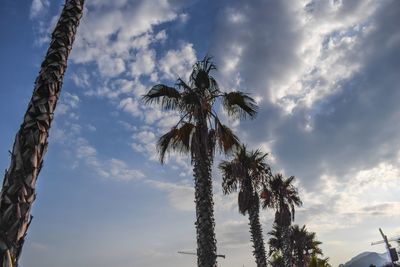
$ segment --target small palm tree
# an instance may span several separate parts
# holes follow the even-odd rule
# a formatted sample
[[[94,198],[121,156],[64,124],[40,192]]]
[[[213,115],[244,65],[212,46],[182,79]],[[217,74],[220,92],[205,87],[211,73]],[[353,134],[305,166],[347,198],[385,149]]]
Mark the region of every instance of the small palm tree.
[[[271,266],[274,267],[280,267],[284,266],[284,263],[282,254],[278,252],[272,252],[268,261]]]
[[[311,256],[322,255],[322,251],[319,247],[322,243],[316,239],[316,233],[307,231],[305,224],[301,228],[297,225],[291,226],[291,241],[293,252],[295,264],[299,267],[303,267],[307,265],[311,258]]]
[[[17,266],[26,234],[31,220],[30,211],[36,196],[35,189],[37,180],[47,148],[49,131],[53,118],[56,105],[60,95],[64,75],[67,65],[67,61],[80,19],[82,16],[84,0],[66,0],[59,20],[53,32],[51,43],[41,67],[39,75],[36,79],[32,97],[19,130],[16,135],[11,157],[10,168],[6,171],[0,196],[0,266],[5,267]]]
[[[254,249],[253,253],[258,267],[265,267],[267,266],[264,243],[261,225],[259,219],[259,197],[258,192],[265,183],[271,174],[270,167],[265,162],[266,155],[259,150],[247,152],[245,145],[242,145],[240,149],[236,153],[234,158],[230,161],[222,161],[219,166],[223,179],[222,186],[224,194],[228,194],[239,190],[238,199],[239,212],[244,215],[248,212],[250,223],[250,231]]]
[[[329,263],[329,258],[325,258],[321,259],[316,256],[312,256],[309,264],[308,267],[332,267]],[[393,265],[388,265],[391,266]]]
[[[293,262],[296,267],[300,267],[309,266],[313,260],[317,259],[317,255],[322,255],[322,251],[319,247],[322,243],[316,239],[316,233],[307,231],[306,227],[304,226],[300,228],[298,225],[294,225],[290,227],[290,237],[291,251],[290,253],[293,257]],[[282,232],[282,227],[275,223],[272,230],[267,234],[271,236],[268,242],[269,246],[269,255],[276,255],[282,255],[284,246],[283,247]],[[317,262],[322,261],[320,258]]]
[[[216,147],[225,154],[240,146],[238,139],[226,125],[222,124],[214,108],[216,101],[220,98],[222,106],[230,116],[237,118],[254,117],[258,111],[254,100],[246,94],[241,92],[235,92],[225,93],[220,90],[216,81],[209,72],[216,69],[210,57],[206,57],[201,61],[197,62],[194,66],[188,84],[179,78],[174,87],[161,84],[155,86],[142,98],[146,104],[159,104],[163,110],[170,110],[177,111],[180,115],[180,120],[170,131],[159,138],[157,145],[161,163],[164,163],[167,151],[173,151],[190,154],[193,168],[195,188],[197,245],[198,267],[216,267],[216,239],[215,239],[211,168]]]
[[[268,234],[270,237],[268,241],[269,249],[269,255],[270,257],[273,255],[280,255],[282,254],[283,246],[283,242],[281,237],[282,235],[282,228],[275,223],[274,222],[272,229]]]
[[[273,175],[265,187],[263,192],[266,196],[263,202],[263,208],[271,208],[275,209],[275,222],[280,229],[280,238],[282,241],[282,249],[284,260],[284,267],[291,267],[292,262],[292,258],[290,238],[290,227],[291,223],[294,219],[295,213],[295,206],[301,206],[302,204],[296,188],[293,184],[294,176],[285,179],[280,173]]]

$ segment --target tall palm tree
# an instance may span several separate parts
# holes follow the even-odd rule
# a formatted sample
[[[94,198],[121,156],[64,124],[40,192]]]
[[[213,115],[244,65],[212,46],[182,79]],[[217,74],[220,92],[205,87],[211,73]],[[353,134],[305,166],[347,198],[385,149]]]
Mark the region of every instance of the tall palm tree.
[[[225,93],[220,90],[215,79],[210,75],[210,71],[216,69],[210,57],[205,57],[202,61],[198,61],[194,66],[188,83],[179,78],[174,87],[161,84],[154,86],[142,99],[148,104],[155,103],[160,105],[163,110],[174,110],[180,114],[180,120],[170,131],[160,137],[157,144],[161,163],[164,163],[167,152],[172,150],[182,153],[190,153],[193,170],[195,186],[196,221],[198,267],[216,267],[216,242],[214,229],[215,223],[214,219],[211,170],[215,148],[219,148],[224,153],[228,153],[240,145],[238,139],[226,125],[222,124],[213,107],[220,98],[222,106],[230,116],[238,118],[254,117],[258,111],[254,100],[246,94],[241,92],[235,92]]]
[[[10,167],[6,170],[0,197],[0,266],[5,267],[16,266],[20,256],[27,230],[31,221],[30,211],[35,197],[35,187],[38,175],[42,166],[44,156],[47,148],[49,131],[57,101],[59,97],[65,70],[67,66],[67,59],[71,49],[79,22],[82,15],[84,0],[66,0],[59,20],[53,32],[51,43],[41,67],[39,74],[35,82],[34,90],[22,123],[16,135],[11,157]]]
[[[310,261],[311,256],[322,255],[322,251],[319,247],[322,243],[316,239],[316,233],[307,231],[305,224],[301,228],[297,225],[293,225],[291,228],[291,241],[293,252],[294,259],[296,266],[301,267],[307,266]]]
[[[292,257],[290,239],[290,227],[291,223],[294,219],[295,213],[295,206],[301,206],[302,204],[296,188],[293,184],[294,176],[287,178],[285,178],[279,173],[272,176],[264,190],[267,196],[263,202],[263,208],[271,208],[275,209],[275,222],[281,229],[280,234],[280,238],[282,241],[282,249],[284,261],[284,267],[291,267],[292,261]]]
[[[222,161],[219,166],[223,179],[222,186],[224,194],[228,194],[239,190],[238,199],[239,212],[244,215],[248,213],[250,224],[250,231],[254,248],[253,255],[255,256],[257,267],[265,267],[267,266],[264,243],[261,225],[259,219],[259,197],[258,192],[266,182],[271,175],[271,171],[269,165],[264,161],[267,155],[258,150],[247,152],[245,145],[242,145],[240,149],[235,153],[235,157],[230,161]]]

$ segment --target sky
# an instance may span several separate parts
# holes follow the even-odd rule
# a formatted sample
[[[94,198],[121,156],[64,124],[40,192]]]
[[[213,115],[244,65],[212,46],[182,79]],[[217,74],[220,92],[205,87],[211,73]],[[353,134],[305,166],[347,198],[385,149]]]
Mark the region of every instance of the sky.
[[[171,154],[164,166],[159,163],[155,147],[156,140],[177,122],[178,114],[161,112],[158,108],[142,105],[141,96],[157,83],[173,85],[178,77],[187,78],[193,64],[207,54],[212,55],[218,70],[213,73],[223,91],[241,90],[253,96],[259,105],[259,115],[252,121],[229,120],[219,107],[220,115],[250,149],[260,148],[269,154],[268,161],[273,171],[295,176],[303,206],[297,209],[295,222],[316,233],[324,253],[334,267],[363,251],[384,252],[384,246],[371,247],[370,242],[380,240],[379,227],[390,237],[400,235],[400,126],[400,109],[398,103],[400,96],[400,0],[305,0],[300,1],[256,0],[252,1],[236,0],[205,1],[191,0],[86,0],[84,12],[69,61],[60,99],[50,133],[49,147],[37,185],[37,198],[32,211],[33,217],[21,259],[21,267],[113,266],[118,267],[149,266],[184,267],[197,265],[195,256],[177,254],[177,251],[196,251],[194,222],[195,218],[192,170],[188,156]],[[0,6],[0,79],[2,83],[0,113],[0,168],[8,168],[10,150],[30,98],[35,80],[64,1],[37,0],[29,1],[3,0]],[[221,177],[214,165],[213,180],[218,254],[226,254],[226,259],[218,259],[219,266],[256,266],[251,251],[248,217],[238,214],[237,195],[223,196],[221,189]],[[265,240],[273,222],[274,211],[262,209],[261,217]],[[225,157],[216,155],[215,165]]]

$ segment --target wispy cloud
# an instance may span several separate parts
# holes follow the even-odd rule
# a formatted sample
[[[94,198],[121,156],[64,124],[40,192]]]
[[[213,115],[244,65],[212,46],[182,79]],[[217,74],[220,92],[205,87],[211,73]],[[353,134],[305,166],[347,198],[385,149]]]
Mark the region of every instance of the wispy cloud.
[[[50,5],[50,1],[48,0],[33,0],[30,9],[30,18],[33,19],[34,19],[46,12]]]

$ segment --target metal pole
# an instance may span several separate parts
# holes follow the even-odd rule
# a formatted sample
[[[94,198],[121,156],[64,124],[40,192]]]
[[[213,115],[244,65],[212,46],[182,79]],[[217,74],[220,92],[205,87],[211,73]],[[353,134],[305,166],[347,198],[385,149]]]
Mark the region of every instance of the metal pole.
[[[379,230],[382,236],[384,241],[385,241],[386,247],[390,258],[391,264],[392,262],[392,267],[396,267],[395,266],[390,253],[390,245],[388,241],[386,234],[385,236],[381,228],[379,228]]]

